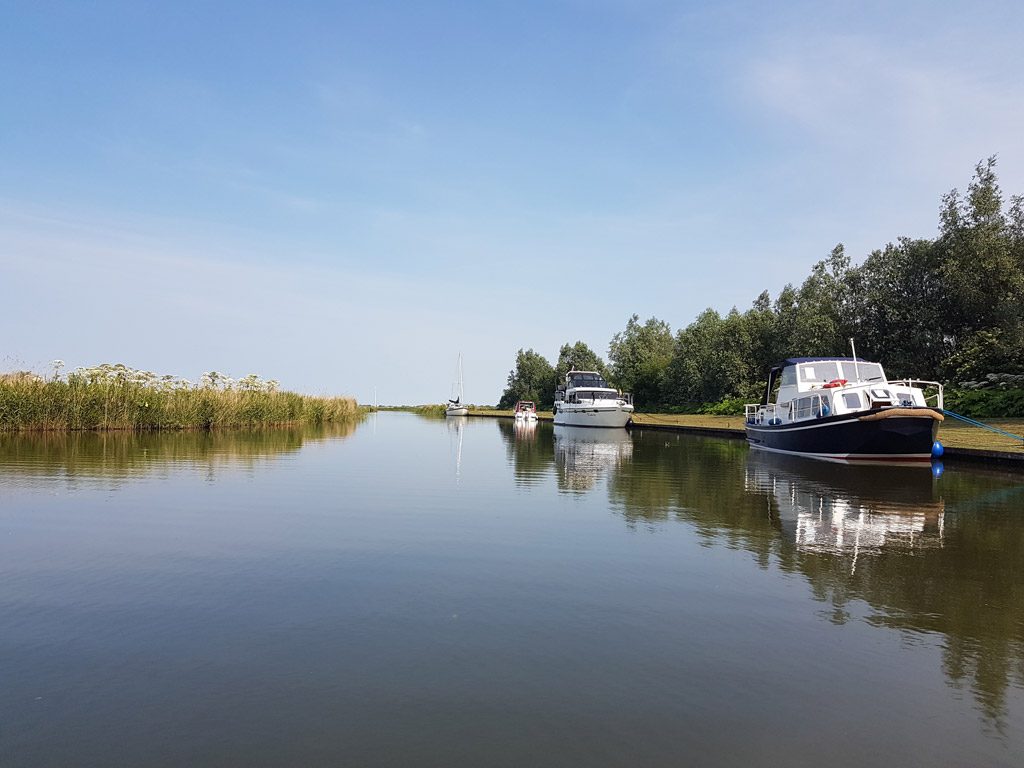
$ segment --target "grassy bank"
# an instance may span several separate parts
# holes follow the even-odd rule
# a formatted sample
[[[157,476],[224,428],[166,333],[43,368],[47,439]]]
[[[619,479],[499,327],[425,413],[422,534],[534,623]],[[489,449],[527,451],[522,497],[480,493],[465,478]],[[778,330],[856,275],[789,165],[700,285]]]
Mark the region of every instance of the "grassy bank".
[[[170,376],[160,376],[122,366],[105,365],[90,369],[80,369],[63,378],[58,375],[45,379],[29,374],[0,375],[0,431],[52,430],[140,430],[269,426],[287,424],[322,424],[355,418],[359,412],[356,400],[343,397],[315,397],[277,390],[276,382],[263,380],[253,375],[237,381],[213,372],[196,384]]]
[[[483,407],[470,407],[470,416],[484,416],[504,418],[514,418],[514,411],[511,409],[503,409]],[[538,411],[538,420],[553,420],[553,413],[550,411]]]
[[[1024,442],[1000,435],[947,418],[939,428],[939,439],[946,447],[1015,452],[1024,453]],[[671,426],[733,430],[739,432],[744,431],[744,420],[742,416],[681,415],[664,414],[636,414],[633,419],[635,425]],[[1015,434],[1024,434],[1024,418],[1012,419],[987,419],[985,423]]]
[[[947,418],[939,428],[939,439],[947,447],[1024,453],[1024,442],[1000,435]],[[743,416],[695,414],[635,413],[632,420],[635,427],[653,426],[734,431],[741,434],[745,428]],[[1024,418],[986,419],[986,423],[1013,434],[1024,434]],[[503,418],[512,418],[512,410],[473,408],[470,415]],[[540,412],[541,420],[550,420],[552,416],[550,412]]]
[[[719,429],[743,431],[745,427],[743,415],[673,414],[659,414],[637,413],[633,417],[633,423],[639,426],[649,425],[660,426],[677,426],[712,429]]]

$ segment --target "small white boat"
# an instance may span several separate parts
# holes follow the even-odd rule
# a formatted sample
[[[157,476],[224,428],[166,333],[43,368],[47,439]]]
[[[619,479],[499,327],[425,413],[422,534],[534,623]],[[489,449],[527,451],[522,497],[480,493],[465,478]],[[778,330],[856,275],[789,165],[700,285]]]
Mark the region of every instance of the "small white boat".
[[[445,412],[446,416],[464,416],[468,415],[469,409],[464,403],[462,355],[460,353],[458,358],[456,380],[452,386],[452,397],[448,401]]]
[[[529,421],[536,421],[538,417],[535,403],[531,401],[519,401],[515,404],[514,411],[514,416],[516,420]]]
[[[634,409],[631,395],[620,392],[610,386],[598,372],[570,370],[566,375],[564,385],[556,388],[554,408],[554,425],[621,428],[626,426],[631,419]]]

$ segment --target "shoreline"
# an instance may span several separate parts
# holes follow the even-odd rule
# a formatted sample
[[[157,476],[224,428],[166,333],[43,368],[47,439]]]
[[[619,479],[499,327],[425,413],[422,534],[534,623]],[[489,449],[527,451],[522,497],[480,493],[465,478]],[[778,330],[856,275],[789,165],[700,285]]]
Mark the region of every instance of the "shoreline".
[[[1015,444],[1011,439],[989,434],[979,428],[944,424],[939,431],[939,439],[944,445],[943,460],[949,459],[975,463],[987,463],[1012,466],[1017,469],[1024,469],[1024,443]],[[746,440],[742,416],[683,415],[637,413],[627,428],[631,430],[646,430],[685,433],[710,437]],[[512,411],[496,410],[470,410],[468,417],[514,418]],[[1019,431],[1024,427],[1024,420],[995,420]],[[540,421],[551,421],[553,417],[550,412],[542,412],[537,415]]]

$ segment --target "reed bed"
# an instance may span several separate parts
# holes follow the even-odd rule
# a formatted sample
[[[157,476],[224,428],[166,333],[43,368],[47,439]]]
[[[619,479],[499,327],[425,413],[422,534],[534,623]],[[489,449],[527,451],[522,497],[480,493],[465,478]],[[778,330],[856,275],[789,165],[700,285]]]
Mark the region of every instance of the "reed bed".
[[[408,412],[430,417],[444,417],[446,413],[446,406],[443,404],[427,404],[425,405],[380,406],[375,410],[382,411],[393,411]]]
[[[251,375],[237,381],[216,372],[206,373],[197,384],[171,376],[161,376],[120,365],[103,365],[95,368],[79,369],[64,377],[60,376],[58,367],[52,377],[46,379],[26,373],[0,375],[0,431],[75,430],[147,430],[231,427],[254,427],[290,424],[322,424],[355,418],[360,412],[355,399],[343,397],[315,397],[279,390],[276,382]]]

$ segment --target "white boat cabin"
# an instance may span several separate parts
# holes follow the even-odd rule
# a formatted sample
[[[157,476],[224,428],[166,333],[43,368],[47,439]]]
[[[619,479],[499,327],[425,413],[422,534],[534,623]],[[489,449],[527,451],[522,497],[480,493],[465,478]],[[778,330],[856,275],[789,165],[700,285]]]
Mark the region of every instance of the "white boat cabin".
[[[632,403],[632,394],[623,393],[610,386],[597,371],[570,371],[566,374],[565,385],[556,388],[555,399],[556,403],[577,404],[592,404],[607,400],[611,403],[627,405]]]
[[[790,358],[771,371],[762,403],[746,405],[747,424],[764,424],[775,426],[829,416],[857,413],[880,408],[929,408],[923,386],[937,387],[938,408],[942,409],[942,387],[939,383],[916,380],[888,380],[881,364],[853,358]],[[774,403],[770,402],[772,390],[777,382],[778,388]]]

